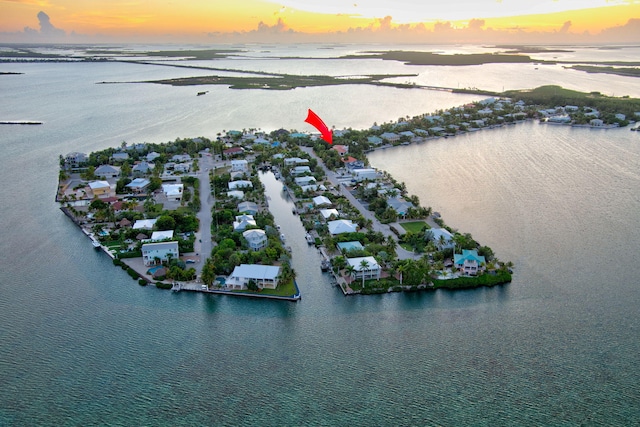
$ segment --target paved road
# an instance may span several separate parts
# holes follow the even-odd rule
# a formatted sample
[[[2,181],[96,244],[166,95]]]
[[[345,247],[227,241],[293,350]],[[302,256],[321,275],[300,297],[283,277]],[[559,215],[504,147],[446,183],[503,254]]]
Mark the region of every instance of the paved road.
[[[318,160],[318,165],[322,166],[328,179],[351,203],[355,207],[361,212],[365,219],[371,219],[373,231],[380,232],[387,237],[391,237],[397,241],[397,237],[391,230],[388,224],[383,224],[375,217],[374,213],[365,208],[360,201],[349,192],[340,182],[340,176],[327,168],[322,160],[314,153],[312,147],[299,147],[311,156]],[[421,255],[404,249],[398,244],[396,247],[396,252],[399,259],[419,259]]]
[[[209,178],[209,170],[213,168],[215,164],[211,156],[202,156],[199,161],[200,171],[198,177],[200,181],[200,192],[201,208],[197,216],[200,222],[199,226],[199,230],[196,234],[196,241],[194,245],[195,252],[199,254],[200,259],[194,266],[198,275],[200,275],[206,258],[210,256],[212,248],[211,228],[212,216],[212,208],[214,204],[214,199],[211,193],[211,186]]]

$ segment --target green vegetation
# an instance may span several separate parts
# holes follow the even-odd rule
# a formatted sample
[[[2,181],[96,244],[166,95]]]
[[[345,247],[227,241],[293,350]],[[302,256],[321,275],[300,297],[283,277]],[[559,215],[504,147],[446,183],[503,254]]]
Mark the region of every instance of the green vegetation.
[[[618,67],[606,67],[602,66],[580,65],[574,65],[569,68],[590,73],[598,73],[611,74],[623,76],[636,77],[640,77],[640,68]]]
[[[490,273],[486,273],[479,276],[471,277],[467,277],[467,276],[444,280],[434,279],[432,280],[434,289],[440,288],[445,289],[460,289],[473,288],[481,286],[490,286],[488,287],[511,282],[512,278],[511,274],[507,271],[499,271],[494,274]]]
[[[426,222],[422,221],[415,221],[411,222],[403,222],[399,224],[408,232],[416,233],[423,232],[424,232],[425,227],[430,228],[428,224]]]
[[[349,59],[376,58],[403,62],[408,65],[427,65],[450,66],[460,66],[479,65],[491,63],[519,63],[542,62],[538,60],[534,60],[528,56],[520,55],[483,53],[481,54],[460,54],[448,55],[429,52],[413,51],[388,51],[384,52],[371,52],[367,55],[352,55],[341,57]]]

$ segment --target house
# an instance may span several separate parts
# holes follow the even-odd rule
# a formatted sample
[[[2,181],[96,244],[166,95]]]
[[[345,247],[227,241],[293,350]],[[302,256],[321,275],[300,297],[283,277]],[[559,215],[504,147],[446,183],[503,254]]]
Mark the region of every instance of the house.
[[[469,250],[463,249],[461,254],[454,254],[454,264],[457,269],[464,274],[469,275],[476,275],[480,271],[484,270],[484,266],[486,263],[484,256],[479,256],[476,250]]]
[[[154,227],[157,220],[157,218],[153,219],[136,220],[132,228],[135,229],[152,230]]]
[[[263,137],[256,137],[258,138],[254,139],[253,144],[265,145],[269,145],[270,143],[271,142]]]
[[[309,184],[311,185],[304,185],[300,186],[301,191],[304,193],[311,191],[316,191],[320,188],[319,186],[314,184]]]
[[[173,166],[173,170],[176,172],[188,173],[190,171],[191,167],[191,163],[174,163]]]
[[[153,163],[148,163],[147,161],[143,161],[133,166],[132,171],[134,176],[143,176],[149,174],[153,170],[155,166]]]
[[[191,156],[188,154],[177,154],[173,156],[172,155],[171,161],[178,163],[185,162],[187,162],[191,160]]]
[[[250,215],[254,215],[258,213],[259,209],[258,205],[256,203],[245,201],[247,202],[242,202],[237,205],[237,210],[241,213],[245,213]]]
[[[259,288],[275,289],[277,287],[279,278],[280,270],[280,266],[273,266],[253,264],[241,264],[240,266],[236,266],[231,274],[226,280],[226,286],[232,289],[246,289],[250,280],[253,280]]]
[[[408,213],[409,209],[413,208],[415,206],[411,203],[401,198],[389,197],[387,201],[388,206],[394,209],[399,216],[404,216]]]
[[[148,243],[142,245],[142,256],[145,267],[173,259],[179,259],[178,241],[170,241],[170,242]]]
[[[106,164],[107,165],[102,165],[95,169],[94,174],[95,176],[100,177],[105,179],[118,177],[120,174],[120,167],[110,165]]]
[[[109,182],[100,180],[102,181],[94,181],[87,183],[92,192],[94,197],[102,198],[110,196],[111,188]]]
[[[348,258],[346,259],[349,266],[352,266],[355,270],[352,276],[356,279],[360,278],[369,279],[380,279],[381,268],[373,256],[368,256],[364,257]]]
[[[152,232],[152,235],[148,242],[155,242],[163,240],[169,240],[173,239],[174,231],[172,230],[166,230],[162,231],[156,231]]]
[[[239,180],[237,181],[232,181],[228,183],[228,186],[229,190],[235,190],[243,188],[252,188],[253,186],[252,182],[247,180]]]
[[[340,252],[344,254],[346,254],[351,251],[360,251],[364,250],[364,246],[358,241],[352,241],[348,242],[341,242],[337,243],[337,247]]]
[[[112,160],[117,161],[121,161],[121,162],[125,161],[129,159],[129,154],[125,152],[116,152],[118,153],[114,153],[111,157]]]
[[[78,152],[70,152],[65,157],[65,167],[69,169],[75,169],[80,167],[85,164],[88,160],[88,156],[84,153]]]
[[[162,191],[169,201],[181,201],[183,192],[184,184],[162,184]]]
[[[256,227],[257,225],[253,215],[248,215],[244,214],[235,217],[235,221],[233,223],[233,227],[234,231],[244,231],[248,227]]]
[[[234,191],[229,191],[225,194],[229,197],[231,197],[236,198],[241,200],[244,199],[244,192],[239,190],[232,190]]]
[[[400,132],[400,136],[402,136],[406,137],[411,138],[415,137],[415,134],[411,131],[407,130],[407,131]]]
[[[392,132],[386,132],[380,135],[380,136],[383,140],[387,140],[389,142],[394,142],[399,140],[400,138],[401,137],[397,134]]]
[[[343,156],[348,153],[349,149],[350,148],[346,145],[332,145],[334,146],[330,149],[337,151],[340,155],[341,156]]]
[[[447,230],[443,228],[433,228],[428,231],[431,233],[433,241],[440,251],[446,248],[453,248],[454,246],[453,237],[451,233]]]
[[[284,161],[284,165],[286,166],[290,166],[309,163],[309,161],[310,160],[297,157],[294,157],[290,158],[285,158]]]
[[[250,249],[254,251],[258,251],[266,247],[268,243],[268,240],[265,231],[260,229],[250,229],[242,233],[244,238],[247,242]]]
[[[358,226],[350,220],[346,220],[340,219],[342,220],[337,220],[329,221],[327,224],[331,235],[334,235],[346,233],[356,232]]]
[[[248,165],[248,161],[244,159],[241,159],[237,160],[231,160],[231,172],[247,172],[249,169]]]
[[[375,180],[378,178],[378,174],[376,170],[372,168],[362,168],[360,169],[353,169],[351,172],[354,180],[359,182],[366,180]]]
[[[150,184],[150,180],[149,180],[145,178],[136,178],[128,184],[125,187],[129,189],[135,193],[142,193],[146,191]]]
[[[370,144],[377,145],[381,145],[383,142],[382,138],[374,135],[373,136],[369,136],[367,139]]]
[[[591,119],[589,122],[590,126],[595,127],[600,127],[604,126],[604,121],[601,119]]]
[[[227,157],[231,157],[243,154],[245,150],[241,147],[232,147],[223,151],[223,155]]]
[[[152,151],[146,155],[146,159],[148,162],[152,162],[156,159],[161,156],[160,154],[154,151]]]
[[[315,184],[316,183],[316,179],[312,176],[305,176],[301,177],[298,177],[294,179],[295,184],[299,185],[300,186],[309,185],[313,183]]]
[[[307,173],[312,173],[309,167],[310,166],[295,166],[295,167],[291,169],[291,175],[301,175]]]
[[[327,205],[331,205],[332,203],[329,198],[328,198],[325,196],[318,196],[313,198],[313,202],[315,206]]]
[[[320,212],[324,220],[329,220],[332,216],[336,218],[340,217],[339,216],[339,213],[337,209],[333,208],[329,209],[321,209]]]

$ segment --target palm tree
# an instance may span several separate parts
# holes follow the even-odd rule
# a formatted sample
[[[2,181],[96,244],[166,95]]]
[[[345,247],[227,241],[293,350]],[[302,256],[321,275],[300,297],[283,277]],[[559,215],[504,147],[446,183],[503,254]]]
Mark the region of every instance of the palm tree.
[[[364,289],[365,273],[366,270],[368,270],[369,264],[367,260],[363,259],[360,263],[361,270],[362,276],[362,289]]]
[[[356,269],[353,265],[349,264],[348,264],[345,269],[345,270],[349,275],[353,280]]]
[[[399,279],[400,283],[400,286],[402,286],[403,280],[403,273],[407,271],[407,265],[405,264],[399,264],[396,270],[397,270],[400,275]]]

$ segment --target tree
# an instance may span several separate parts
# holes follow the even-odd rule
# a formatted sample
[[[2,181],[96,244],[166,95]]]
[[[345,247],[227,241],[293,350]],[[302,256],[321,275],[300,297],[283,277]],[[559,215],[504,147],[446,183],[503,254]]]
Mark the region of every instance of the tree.
[[[353,265],[349,264],[345,267],[345,270],[352,279],[355,279],[355,273],[356,269]]]
[[[364,289],[365,273],[368,269],[369,265],[368,261],[363,259],[360,263],[361,270],[362,276],[362,289]]]
[[[161,215],[161,216],[157,218],[155,225],[158,231],[159,230],[175,230],[176,224],[176,223],[173,217],[169,215]]]

